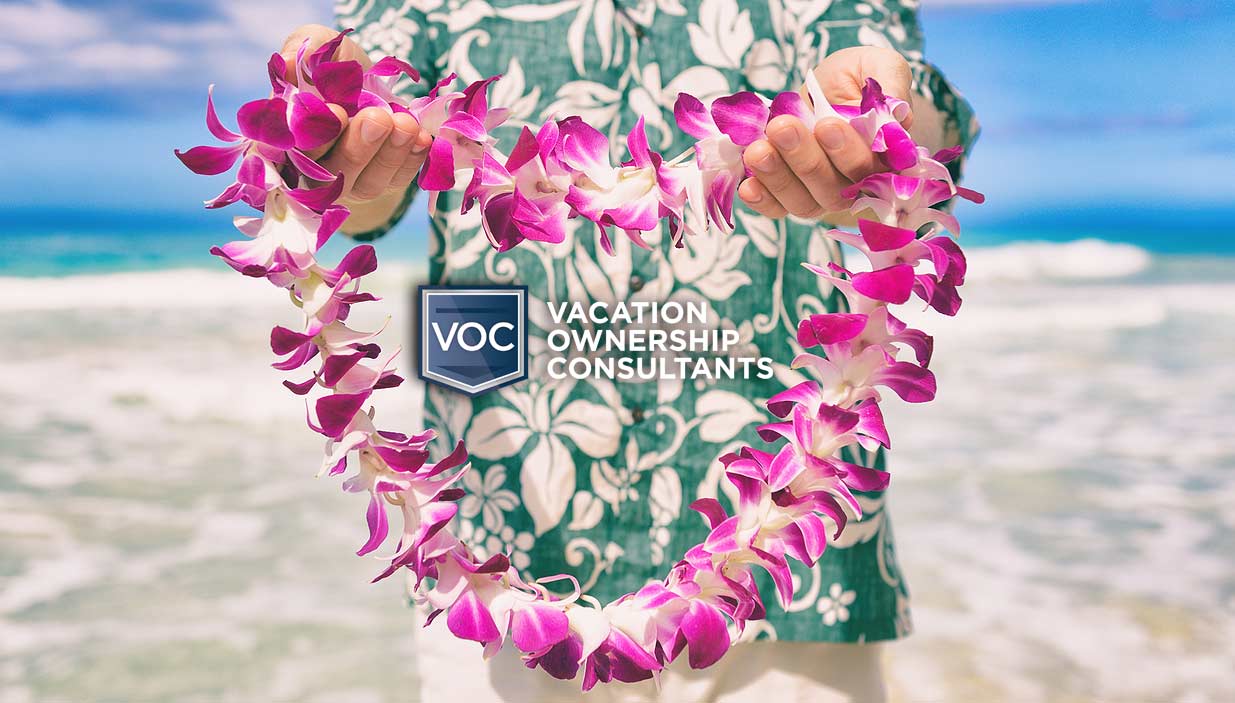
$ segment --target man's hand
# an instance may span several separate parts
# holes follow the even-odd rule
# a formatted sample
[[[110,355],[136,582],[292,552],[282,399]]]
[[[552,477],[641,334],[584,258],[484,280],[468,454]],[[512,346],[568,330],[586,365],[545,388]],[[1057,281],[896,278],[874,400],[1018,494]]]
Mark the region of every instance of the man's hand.
[[[768,217],[779,218],[788,214],[807,219],[816,219],[845,210],[850,203],[841,196],[841,191],[852,183],[884,167],[853,128],[840,119],[825,119],[816,124],[813,133],[798,118],[782,115],[769,122],[766,139],[751,144],[744,153],[744,162],[756,174],[742,183],[737,193],[748,206]],[[888,96],[910,101],[911,74],[908,64],[900,54],[892,50],[874,47],[855,47],[841,50],[826,57],[814,71],[828,100],[833,104],[858,104],[866,78],[875,78]],[[911,114],[902,123],[907,129],[912,121]],[[830,217],[839,224],[848,217]]]
[[[344,187],[341,202],[353,211],[342,228],[355,233],[382,225],[397,206],[426,158],[432,139],[428,133],[422,131],[414,118],[404,113],[390,114],[383,109],[371,107],[360,111],[349,119],[342,107],[331,103],[330,107],[343,125],[343,130],[335,141],[319,147],[308,154],[332,173],[343,173]],[[295,81],[294,61],[300,46],[308,39],[310,52],[328,41],[338,32],[322,25],[305,25],[292,32],[280,51],[288,65],[288,81]],[[335,60],[357,60],[368,68],[372,63],[360,46],[349,38],[345,38],[334,56]]]

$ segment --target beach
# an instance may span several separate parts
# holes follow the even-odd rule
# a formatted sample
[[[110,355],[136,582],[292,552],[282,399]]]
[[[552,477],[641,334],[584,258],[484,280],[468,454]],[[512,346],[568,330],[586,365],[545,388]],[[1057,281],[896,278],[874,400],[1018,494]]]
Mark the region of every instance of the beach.
[[[120,262],[112,270],[84,271],[54,261],[19,270],[0,265],[0,331],[6,348],[0,394],[0,702],[67,701],[415,701],[414,647],[399,578],[370,585],[379,562],[353,555],[365,538],[362,498],[341,492],[336,479],[315,479],[322,441],[303,426],[303,402],[279,385],[283,375],[267,366],[269,326],[294,322],[284,293],[205,260]],[[887,648],[893,700],[910,702],[1235,701],[1235,494],[1235,364],[1235,268],[1231,259],[1157,253],[1129,244],[1084,240],[1067,243],[1020,242],[974,247],[961,315],[922,321],[935,335],[939,400],[927,406],[886,403],[893,438],[891,502],[899,555],[911,588],[915,634]],[[386,343],[408,343],[410,287],[420,268],[396,256],[372,281],[383,302],[357,308],[357,323],[395,316]],[[410,383],[386,396],[380,412],[395,427],[415,423],[421,388]]]

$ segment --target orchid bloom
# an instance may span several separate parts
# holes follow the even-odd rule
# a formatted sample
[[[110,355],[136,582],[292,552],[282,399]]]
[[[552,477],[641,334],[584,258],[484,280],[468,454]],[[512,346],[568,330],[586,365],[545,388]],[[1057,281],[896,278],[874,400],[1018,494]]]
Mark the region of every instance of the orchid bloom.
[[[299,272],[307,270],[315,261],[315,253],[346,219],[348,212],[343,206],[331,206],[320,214],[302,204],[293,192],[280,187],[268,192],[261,217],[238,217],[235,222],[237,229],[250,238],[212,248],[211,253],[222,258],[235,270],[251,277],[264,277],[288,271]]]
[[[557,123],[550,121],[545,123],[535,135],[527,127],[523,128],[514,149],[503,165],[497,158],[496,153],[486,153],[475,166],[472,179],[465,192],[463,212],[467,212],[478,199],[482,213],[482,227],[497,251],[507,251],[525,239],[554,244],[564,241],[566,234],[566,222],[572,211],[565,199],[571,185],[571,174],[555,155],[559,137]]]
[[[610,255],[614,251],[608,232],[609,227],[621,228],[634,243],[644,248],[650,248],[640,233],[654,229],[662,218],[670,217],[672,227],[683,220],[684,198],[679,198],[685,189],[664,165],[660,156],[649,149],[641,117],[627,137],[627,146],[633,159],[615,168],[610,162],[608,141],[603,134],[577,117],[571,117],[557,122],[560,135],[558,154],[562,164],[578,174],[572,182],[565,201],[581,215],[597,225],[602,248]]]
[[[735,192],[746,171],[742,158],[743,150],[729,135],[721,131],[711,113],[698,99],[686,93],[680,93],[674,107],[675,120],[681,129],[698,140],[695,146],[695,160],[700,173],[702,195],[705,199],[706,216],[726,232],[733,231],[733,205]],[[752,105],[747,109],[755,114],[751,118],[757,122],[760,108]]]
[[[321,181],[331,181],[335,176],[304,154],[302,148],[317,146],[336,137],[343,126],[324,104],[306,99],[294,99],[290,102],[282,96],[251,101],[242,106],[237,114],[238,133],[226,128],[219,119],[214,108],[211,85],[207,100],[206,124],[212,135],[231,146],[198,146],[183,152],[176,150],[175,154],[192,172],[203,175],[217,175],[230,170],[242,155],[258,155],[276,167],[289,163],[306,177]],[[326,137],[330,127],[324,126],[320,109],[324,109],[336,123],[333,133]]]
[[[439,92],[453,81],[452,76],[439,83],[427,97],[409,104],[408,111],[434,139],[418,182],[423,189],[431,191],[448,190],[454,187],[457,170],[471,168],[494,142],[489,132],[504,122],[510,111],[506,108],[488,109],[486,90],[497,77],[474,82],[461,92]]]

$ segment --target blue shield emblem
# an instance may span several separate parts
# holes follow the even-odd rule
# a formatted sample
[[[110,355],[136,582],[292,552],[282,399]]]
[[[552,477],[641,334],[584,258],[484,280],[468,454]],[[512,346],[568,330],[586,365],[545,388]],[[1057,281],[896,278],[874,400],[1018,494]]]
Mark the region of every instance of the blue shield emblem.
[[[494,287],[421,286],[419,344],[420,350],[420,378],[474,396],[522,380],[527,377],[527,290],[526,286]]]

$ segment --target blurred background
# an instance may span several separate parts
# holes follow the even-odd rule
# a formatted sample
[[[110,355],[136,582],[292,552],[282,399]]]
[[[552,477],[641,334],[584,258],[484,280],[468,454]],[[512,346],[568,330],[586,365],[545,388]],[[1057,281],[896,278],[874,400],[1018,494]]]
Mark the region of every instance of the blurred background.
[[[928,409],[895,406],[889,419],[897,435],[892,493],[900,555],[912,589],[917,634],[888,648],[893,694],[901,701],[1235,701],[1235,296],[1235,4],[1222,0],[1034,1],[922,0],[928,55],[970,99],[985,127],[966,177],[990,199],[982,208],[961,204],[972,271],[963,315],[952,321],[935,318],[941,398]],[[394,579],[370,587],[376,563],[351,556],[361,535],[356,500],[311,477],[318,463],[317,443],[302,427],[298,405],[265,365],[265,327],[288,312],[279,293],[228,271],[205,251],[229,237],[227,217],[194,206],[220,189],[182,169],[170,150],[207,141],[201,118],[206,84],[217,81],[222,114],[264,91],[263,62],[296,24],[332,21],[326,1],[0,2],[0,129],[5,146],[0,182],[0,581],[0,701],[407,701],[414,691],[410,621]],[[425,251],[425,213],[421,205],[379,247],[390,310],[405,320],[400,291]],[[399,420],[410,423],[419,401],[410,393]]]

